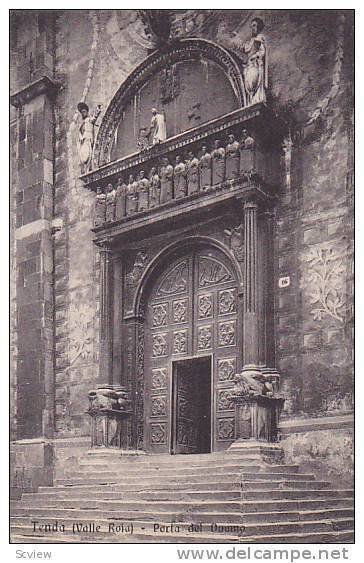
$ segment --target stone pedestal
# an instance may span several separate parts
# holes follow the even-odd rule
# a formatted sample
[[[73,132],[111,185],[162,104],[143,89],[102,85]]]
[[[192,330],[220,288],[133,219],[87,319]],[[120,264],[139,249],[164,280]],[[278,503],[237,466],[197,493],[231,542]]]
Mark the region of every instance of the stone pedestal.
[[[239,396],[233,396],[235,407],[236,440],[241,441],[250,440],[261,441],[271,443],[277,442],[278,438],[278,426],[279,418],[285,399],[262,395],[253,395]]]
[[[126,389],[122,387],[113,388],[112,386],[102,386],[95,390],[90,391],[88,396],[90,404],[87,412],[91,417],[92,421],[91,428],[91,448],[116,448],[121,449],[123,445],[123,423],[131,414],[130,403]]]

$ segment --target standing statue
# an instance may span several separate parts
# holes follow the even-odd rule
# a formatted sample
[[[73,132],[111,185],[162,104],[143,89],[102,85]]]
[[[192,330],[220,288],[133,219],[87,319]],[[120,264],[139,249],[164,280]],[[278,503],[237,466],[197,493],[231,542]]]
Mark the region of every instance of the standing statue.
[[[228,138],[228,143],[225,150],[226,154],[226,179],[233,179],[239,177],[239,163],[240,159],[239,150],[240,146],[238,141],[236,141],[234,136],[232,133]]]
[[[95,124],[99,115],[101,112],[101,105],[98,105],[93,115],[89,116],[89,108],[87,104],[83,102],[80,102],[77,107],[82,117],[82,122],[79,129],[78,149],[81,168],[81,173],[84,174],[91,170],[93,149],[95,137]]]
[[[152,167],[149,180],[150,184],[149,199],[149,207],[152,208],[159,206],[160,202],[160,193],[161,189],[160,184],[160,179],[156,168]]]
[[[187,189],[186,166],[181,160],[180,156],[177,156],[176,158],[174,170],[174,195],[175,199],[179,199],[185,197],[187,194]]]
[[[214,149],[211,154],[212,160],[212,185],[220,184],[224,181],[225,173],[225,152],[224,148],[219,145],[221,145],[220,140],[215,140],[214,145]]]
[[[158,112],[156,108],[152,108],[152,116],[150,130],[150,135],[152,139],[152,145],[155,145],[166,140],[167,137],[165,116],[161,113]]]
[[[115,219],[115,209],[116,191],[112,184],[108,184],[106,194],[106,222],[113,222]]]
[[[163,204],[173,199],[173,168],[166,156],[163,160],[163,164],[161,168],[161,184],[160,203]]]
[[[192,151],[188,152],[187,171],[188,193],[190,195],[196,193],[198,193],[199,189],[199,161]]]
[[[104,224],[105,220],[106,212],[106,196],[103,192],[102,187],[97,187],[95,199],[94,204],[94,228],[98,227]]]
[[[149,207],[149,182],[145,175],[144,171],[142,169],[139,174],[138,189],[138,211],[146,211]]]
[[[202,191],[205,191],[211,188],[212,174],[212,159],[211,154],[207,151],[207,146],[202,146],[202,155],[200,159],[199,167],[200,175],[200,186]]]
[[[244,65],[243,74],[247,99],[247,105],[266,101],[266,91],[268,87],[268,65],[266,44],[264,35],[261,33],[264,28],[264,22],[259,18],[254,18],[251,23],[251,38],[244,43],[243,50]]]
[[[138,210],[138,195],[137,191],[138,183],[134,179],[134,177],[131,173],[129,177],[129,182],[127,186],[126,197],[126,212],[127,216],[135,214]]]
[[[250,173],[255,167],[254,148],[255,142],[246,129],[242,130],[242,136],[240,144],[240,173],[241,175]]]
[[[126,195],[127,187],[122,178],[119,178],[116,190],[116,194],[115,215],[115,220],[119,220],[126,216]]]

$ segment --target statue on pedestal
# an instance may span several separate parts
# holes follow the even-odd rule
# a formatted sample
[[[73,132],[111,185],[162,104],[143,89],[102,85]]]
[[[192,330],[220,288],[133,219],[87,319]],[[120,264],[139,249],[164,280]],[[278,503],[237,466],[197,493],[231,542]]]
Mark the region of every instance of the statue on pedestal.
[[[116,220],[122,219],[126,214],[126,195],[127,187],[122,178],[119,178],[116,190],[115,216]]]
[[[225,177],[225,151],[221,144],[220,140],[215,140],[214,145],[214,149],[211,154],[212,160],[212,185],[220,184],[224,181]]]
[[[98,227],[104,224],[106,215],[106,196],[103,191],[101,187],[97,187],[95,199],[94,204],[94,228]]]
[[[149,182],[145,175],[143,170],[139,172],[138,191],[138,211],[146,211],[149,207]]]
[[[152,145],[155,145],[166,140],[167,136],[166,127],[166,122],[164,114],[158,112],[157,108],[152,108],[152,116],[150,130],[150,134],[152,141]]]
[[[152,167],[149,180],[150,185],[149,194],[149,207],[152,208],[156,207],[160,205],[160,193],[161,189],[159,176],[155,167]]]
[[[166,156],[163,160],[163,164],[161,168],[161,184],[160,203],[162,204],[167,202],[173,199],[173,166],[169,162],[168,158]]]
[[[259,18],[254,18],[251,23],[251,38],[244,43],[243,50],[244,63],[243,74],[247,100],[247,105],[251,105],[255,103],[266,101],[266,92],[268,85],[268,67],[266,43],[264,35],[261,33],[264,28],[264,22]]]
[[[188,195],[194,194],[199,192],[199,161],[192,151],[188,152],[187,171]]]
[[[129,182],[127,186],[126,197],[126,214],[129,215],[135,214],[138,210],[138,192],[137,194],[138,182],[134,181],[134,177],[131,173],[129,177]]]
[[[87,104],[83,102],[80,102],[77,107],[82,117],[82,122],[79,129],[78,148],[79,156],[81,167],[81,173],[84,174],[91,170],[93,149],[95,137],[95,124],[101,111],[101,105],[98,105],[93,115],[89,116],[89,108]]]
[[[226,179],[233,179],[239,177],[239,165],[240,157],[239,150],[240,146],[238,141],[235,140],[235,136],[231,133],[228,138],[228,143],[225,149],[226,157],[226,171],[225,173]]]
[[[180,156],[177,156],[176,158],[174,170],[174,198],[179,199],[185,197],[187,194],[187,180],[186,176],[187,174],[186,170],[186,166],[181,160]]]
[[[206,191],[211,188],[212,174],[212,159],[211,155],[208,151],[207,146],[202,146],[202,155],[200,159],[199,165],[200,177],[200,183],[201,191]]]
[[[115,219],[115,209],[116,191],[112,184],[108,184],[107,188],[106,199],[106,222],[113,222]]]

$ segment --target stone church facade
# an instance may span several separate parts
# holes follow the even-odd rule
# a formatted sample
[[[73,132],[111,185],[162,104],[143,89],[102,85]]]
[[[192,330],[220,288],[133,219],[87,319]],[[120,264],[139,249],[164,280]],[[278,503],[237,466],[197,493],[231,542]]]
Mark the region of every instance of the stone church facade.
[[[344,10],[62,10],[54,11],[18,10],[11,13],[11,205],[12,249],[11,288],[12,324],[11,417],[12,491],[15,497],[49,484],[91,446],[121,449],[124,453],[188,454],[224,451],[245,440],[280,443],[287,458],[343,483],[351,481],[353,406],[353,274],[352,270],[353,236],[353,12]]]

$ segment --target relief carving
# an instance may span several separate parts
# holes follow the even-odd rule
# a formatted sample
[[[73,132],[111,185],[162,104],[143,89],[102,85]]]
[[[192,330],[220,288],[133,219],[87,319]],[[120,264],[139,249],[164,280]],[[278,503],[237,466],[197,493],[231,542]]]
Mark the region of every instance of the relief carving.
[[[229,281],[233,281],[233,277],[226,267],[221,263],[214,259],[209,257],[200,257],[199,262],[199,287],[203,288],[208,286],[217,284]]]
[[[169,295],[167,296],[186,292],[187,286],[187,262],[183,261],[176,265],[166,276],[162,281],[156,293],[157,298],[158,297]]]
[[[229,381],[233,381],[235,376],[236,370],[236,358],[229,358],[227,359],[219,359],[217,364],[218,374],[218,380],[221,382]]]
[[[218,346],[226,346],[235,345],[236,341],[236,331],[235,327],[236,323],[235,321],[230,321],[224,322],[219,323],[218,328]]]
[[[209,318],[213,316],[213,307],[212,294],[203,294],[205,295],[200,295],[198,298],[198,318],[201,319]]]
[[[219,411],[225,411],[234,410],[234,404],[231,398],[231,391],[227,389],[219,390],[218,394],[217,407]]]
[[[147,262],[148,256],[144,251],[139,251],[136,256],[134,262],[133,269],[126,276],[126,284],[133,287],[136,286],[141,278],[143,272]]]
[[[201,350],[208,349],[212,347],[212,328],[209,324],[209,326],[198,327],[198,349]]]
[[[164,395],[162,396],[156,397],[152,397],[151,402],[151,416],[165,416],[167,413],[166,396]]]
[[[183,299],[179,300],[173,301],[172,308],[173,323],[182,323],[187,322],[187,299]]]
[[[347,304],[346,275],[345,261],[347,260],[347,251],[324,247],[311,249],[306,258],[307,264],[307,270],[301,285],[309,300],[309,303],[313,306],[311,313],[315,320],[321,321],[325,316],[333,318],[341,323],[345,322],[347,311]]]
[[[159,333],[161,334],[157,334],[153,335],[153,357],[158,357],[167,355],[167,333]]]
[[[224,229],[224,235],[226,235],[227,243],[234,255],[236,259],[240,262],[244,262],[244,225],[240,224],[239,226],[231,229]]]
[[[154,305],[153,308],[153,327],[157,327],[166,326],[167,324],[167,309],[168,305],[167,303],[163,303],[163,304]]]
[[[236,312],[236,292],[233,288],[228,290],[220,291],[218,298],[218,311],[220,315],[222,315]]]
[[[165,424],[151,424],[151,443],[154,444],[162,444],[166,443],[166,428]]]
[[[154,389],[165,388],[167,384],[167,369],[165,368],[156,368],[152,370],[152,389]]]
[[[173,353],[175,354],[186,353],[187,351],[187,330],[183,330],[183,331],[174,332],[173,335]]]
[[[217,439],[220,440],[229,440],[234,439],[235,431],[235,427],[234,418],[222,418],[217,420]]]

